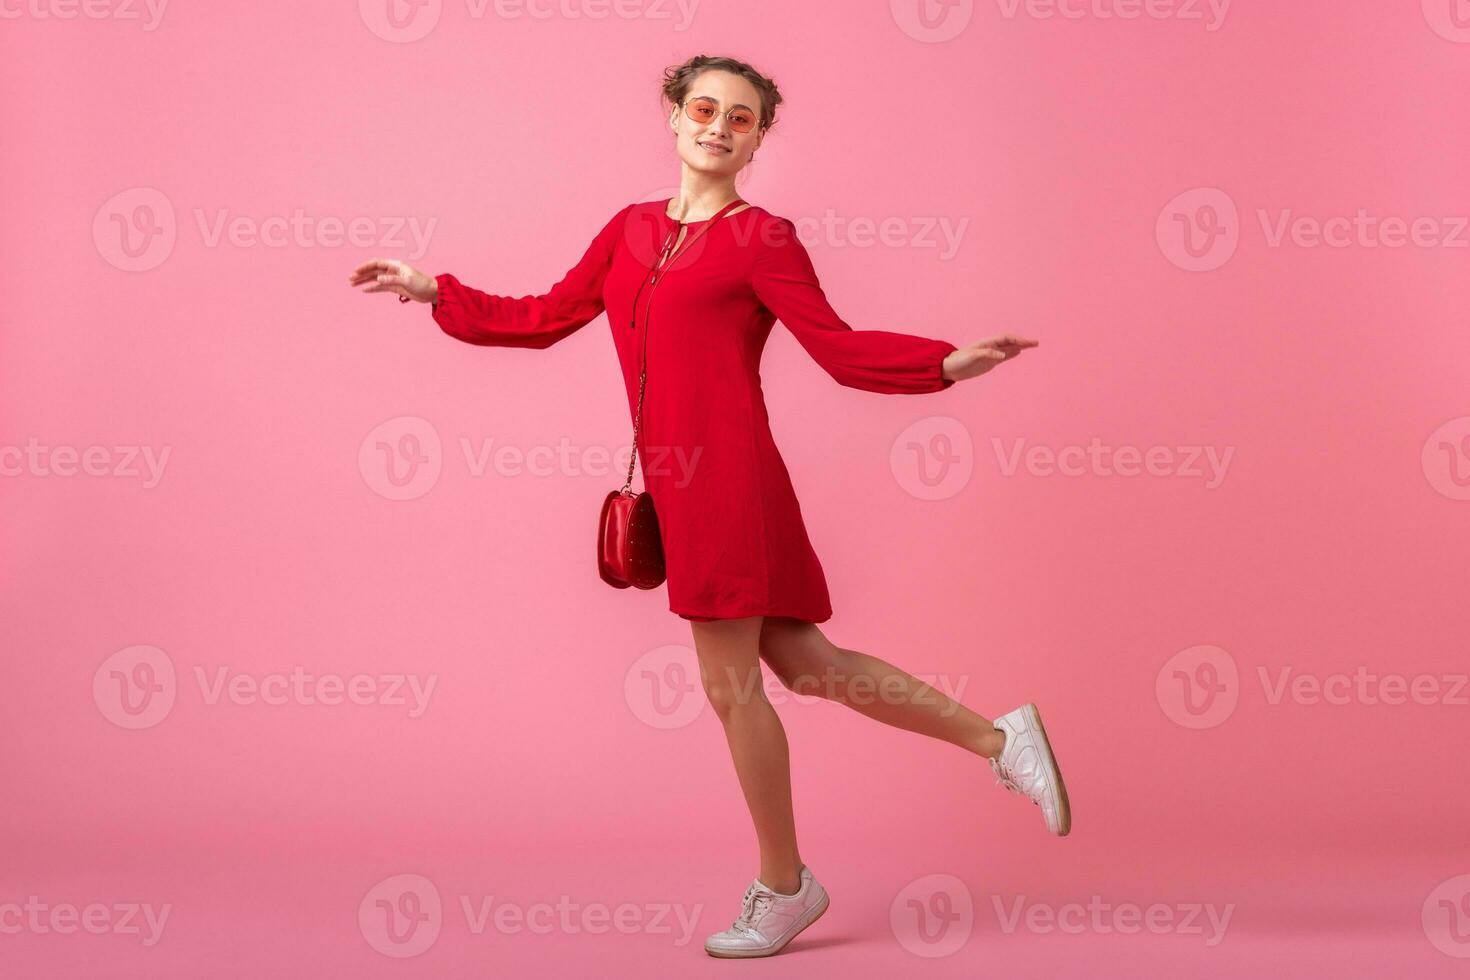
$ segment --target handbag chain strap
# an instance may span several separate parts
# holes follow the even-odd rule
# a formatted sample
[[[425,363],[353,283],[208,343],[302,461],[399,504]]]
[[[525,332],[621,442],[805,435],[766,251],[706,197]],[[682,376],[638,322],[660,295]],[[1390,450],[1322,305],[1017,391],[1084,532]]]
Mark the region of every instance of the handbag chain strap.
[[[645,305],[645,322],[640,354],[639,394],[635,416],[632,448],[626,482],[619,493],[626,494],[630,492],[636,460],[642,406],[646,380],[646,344],[650,323],[649,312],[654,292],[663,272],[702,235],[719,220],[743,201],[737,197],[718,212],[674,250],[673,245],[678,229],[671,232],[653,269],[652,279],[647,281],[651,287],[649,300]],[[637,304],[639,296],[634,294],[632,328],[636,331]],[[641,283],[638,292],[642,291]]]

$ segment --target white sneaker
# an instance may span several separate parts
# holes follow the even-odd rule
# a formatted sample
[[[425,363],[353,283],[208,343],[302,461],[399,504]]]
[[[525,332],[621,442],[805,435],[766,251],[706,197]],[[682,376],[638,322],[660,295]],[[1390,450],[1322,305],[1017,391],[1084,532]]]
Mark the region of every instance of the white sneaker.
[[[1068,796],[1038,711],[1034,704],[1029,702],[994,720],[994,726],[1005,733],[1005,742],[1000,757],[987,760],[998,777],[997,784],[1029,799],[1041,808],[1049,831],[1056,836],[1066,836],[1072,827]]]
[[[800,873],[800,888],[794,895],[782,895],[775,892],[757,878],[748,886],[742,902],[742,910],[730,929],[709,936],[705,942],[705,949],[711,956],[733,958],[769,956],[780,952],[795,936],[820,917],[828,909],[829,897],[823,886],[817,882],[808,868],[804,865]]]

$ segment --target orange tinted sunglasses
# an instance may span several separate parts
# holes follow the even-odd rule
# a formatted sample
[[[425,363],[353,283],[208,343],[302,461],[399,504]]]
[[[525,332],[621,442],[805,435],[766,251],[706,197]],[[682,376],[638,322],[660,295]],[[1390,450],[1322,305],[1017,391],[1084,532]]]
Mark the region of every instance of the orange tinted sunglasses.
[[[714,100],[706,97],[697,97],[685,101],[683,105],[686,115],[693,121],[700,124],[706,124],[712,121],[720,112],[718,105]],[[743,133],[750,132],[756,124],[756,118],[753,112],[741,106],[737,106],[725,112],[731,129],[736,132]]]

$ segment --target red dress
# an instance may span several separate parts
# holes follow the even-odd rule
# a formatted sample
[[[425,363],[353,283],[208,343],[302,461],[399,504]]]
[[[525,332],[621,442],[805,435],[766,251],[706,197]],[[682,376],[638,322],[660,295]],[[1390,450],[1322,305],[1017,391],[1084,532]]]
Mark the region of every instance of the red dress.
[[[954,384],[941,376],[942,360],[957,348],[949,342],[886,331],[852,329],[830,307],[792,222],[754,205],[722,217],[639,298],[634,328],[633,300],[676,221],[666,215],[667,200],[630,204],[609,220],[574,267],[546,293],[516,298],[487,294],[440,273],[433,318],[447,334],[471,344],[543,349],[573,333],[606,311],[629,398],[630,423],[638,399],[640,342],[646,337],[647,377],[637,451],[645,486],[652,495],[664,542],[670,610],[689,620],[771,615],[824,623],[832,613],[824,572],[812,548],[788,472],[771,434],[759,376],[761,353],[775,321],[779,319],[820,366],[842,385],[874,392],[901,394],[935,392]],[[688,222],[688,237],[706,222]]]

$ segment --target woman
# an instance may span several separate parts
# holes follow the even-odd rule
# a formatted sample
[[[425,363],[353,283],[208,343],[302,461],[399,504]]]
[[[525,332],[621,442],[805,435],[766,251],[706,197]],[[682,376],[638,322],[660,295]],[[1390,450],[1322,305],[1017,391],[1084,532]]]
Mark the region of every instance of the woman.
[[[758,374],[761,351],[778,318],[822,367],[843,385],[881,393],[935,392],[984,373],[1038,342],[1005,335],[958,348],[948,342],[883,331],[854,331],[831,310],[792,222],[739,199],[735,179],[763,141],[781,98],[773,81],[735,59],[700,56],[666,71],[663,88],[681,167],[680,192],[670,200],[628,204],[601,229],[579,263],[544,295],[515,298],[482,293],[446,273],[431,277],[395,259],[374,259],[353,270],[348,283],[432,305],[432,317],[449,335],[472,344],[544,349],[607,312],[632,412],[637,412],[640,356],[646,357],[647,375],[637,449],[663,534],[670,610],[690,621],[704,689],[722,724],[760,845],[760,874],[746,890],[740,915],[729,929],[709,937],[704,948],[717,957],[774,955],[828,908],[828,895],[799,856],[793,817],[787,742],[782,724],[759,684],[761,659],[792,690],[833,699],[883,723],[948,741],[987,759],[999,782],[1041,806],[1049,831],[1067,835],[1071,820],[1065,788],[1035,707],[1028,703],[991,722],[880,659],[833,645],[817,625],[832,616],[824,574],[808,539],[787,470],[771,436]],[[663,246],[687,244],[690,250],[658,274],[655,296],[653,269]]]

